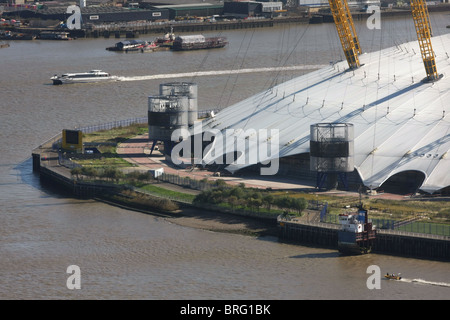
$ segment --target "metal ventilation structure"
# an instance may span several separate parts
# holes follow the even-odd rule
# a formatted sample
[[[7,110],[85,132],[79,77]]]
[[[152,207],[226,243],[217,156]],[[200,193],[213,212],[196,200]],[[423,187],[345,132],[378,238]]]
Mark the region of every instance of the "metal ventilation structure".
[[[346,173],[354,171],[354,129],[353,124],[345,123],[318,123],[310,126],[310,170],[317,172],[317,188],[321,189],[328,178],[327,189],[334,189],[337,187],[338,175],[347,190],[348,186]]]
[[[172,137],[173,132],[178,129],[188,129],[188,118],[189,100],[187,96],[175,95],[177,96],[163,95],[158,96],[150,96],[148,99],[148,114],[149,140],[154,141],[150,152],[152,152],[157,142],[162,141],[164,145],[164,151],[166,155],[170,155],[172,149],[174,144]]]
[[[154,141],[150,152],[152,153],[157,142],[160,141],[164,143],[164,152],[166,156],[170,155],[172,148],[178,142],[173,140],[181,140],[188,137],[179,136],[173,139],[172,135],[175,130],[182,129],[187,132],[188,127],[192,126],[198,118],[198,89],[197,84],[186,82],[172,82],[160,84],[159,92],[159,96],[149,96],[148,101],[148,112],[149,140]]]
[[[171,96],[179,96],[179,95],[188,97],[188,126],[192,126],[198,118],[198,88],[197,84],[188,82],[174,82],[168,83],[160,84],[160,95]]]

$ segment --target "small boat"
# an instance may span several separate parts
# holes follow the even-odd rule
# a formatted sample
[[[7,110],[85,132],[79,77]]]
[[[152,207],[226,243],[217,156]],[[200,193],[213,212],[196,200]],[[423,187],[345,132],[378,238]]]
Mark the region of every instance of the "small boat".
[[[360,205],[358,212],[355,214],[339,214],[339,221],[341,225],[341,229],[338,232],[338,250],[343,254],[365,254],[371,252],[376,236],[377,231],[371,220],[368,217],[368,211]]]
[[[126,40],[115,43],[115,46],[111,47],[107,47],[106,50],[110,51],[123,52],[150,52],[155,51],[158,49],[158,45],[154,42],[149,42],[142,40]]]
[[[73,83],[83,83],[98,82],[111,81],[115,81],[119,80],[118,76],[114,76],[100,70],[90,70],[92,71],[81,73],[66,73],[60,76],[54,75],[51,79],[54,85],[57,85]]]
[[[175,37],[175,35],[173,32],[173,28],[172,26],[170,32],[166,33],[163,37],[160,37],[156,38],[154,42],[161,48],[172,48]]]
[[[14,33],[10,31],[0,31],[0,40],[32,40],[36,39],[36,36],[31,34],[15,33]]]
[[[397,275],[393,274],[389,274],[388,272],[385,276],[385,278],[393,280],[400,280],[401,278],[400,274]]]

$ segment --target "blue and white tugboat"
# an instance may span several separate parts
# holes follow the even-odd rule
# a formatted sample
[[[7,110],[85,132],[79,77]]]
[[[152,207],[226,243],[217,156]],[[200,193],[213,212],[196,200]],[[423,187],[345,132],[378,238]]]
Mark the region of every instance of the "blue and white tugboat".
[[[339,221],[341,225],[341,228],[338,232],[338,251],[344,254],[363,254],[371,252],[376,236],[376,230],[368,216],[368,212],[361,206],[356,214],[343,214],[339,215]]]

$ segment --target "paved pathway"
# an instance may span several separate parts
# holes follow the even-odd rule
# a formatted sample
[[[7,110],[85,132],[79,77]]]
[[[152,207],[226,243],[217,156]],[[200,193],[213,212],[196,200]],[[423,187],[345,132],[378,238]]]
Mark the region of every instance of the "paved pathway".
[[[270,177],[264,177],[264,180],[259,176],[226,176],[218,177],[209,171],[196,168],[193,170],[191,169],[177,168],[170,164],[158,150],[154,150],[150,157],[151,143],[148,139],[148,135],[145,134],[128,140],[118,145],[117,149],[117,153],[121,155],[124,159],[136,165],[132,170],[145,170],[163,168],[165,173],[172,174],[199,180],[206,178],[211,180],[222,179],[232,184],[236,184],[243,183],[247,186],[259,188],[266,188],[270,187],[274,189],[310,189],[315,187],[307,184],[302,184],[297,181],[286,179]]]
[[[165,173],[172,174],[199,180],[206,178],[210,180],[222,179],[231,184],[236,184],[243,183],[249,187],[261,188],[265,189],[267,188],[289,190],[302,190],[315,191],[314,184],[297,180],[291,179],[289,177],[269,176],[226,176],[218,177],[214,176],[212,172],[206,170],[202,170],[197,168],[193,170],[174,167],[158,150],[154,150],[150,157],[150,152],[152,143],[148,139],[148,134],[144,134],[128,140],[118,145],[117,149],[117,153],[121,155],[124,159],[138,166],[129,170],[145,170],[163,168]],[[391,194],[383,193],[385,194],[372,195],[369,197],[400,200],[408,198],[402,195]],[[358,193],[335,190],[322,192],[331,195],[344,196],[352,195],[358,198]]]

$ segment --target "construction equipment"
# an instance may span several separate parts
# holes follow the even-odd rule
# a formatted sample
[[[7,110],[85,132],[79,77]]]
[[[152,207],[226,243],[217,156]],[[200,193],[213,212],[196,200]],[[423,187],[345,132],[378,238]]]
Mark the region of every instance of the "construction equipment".
[[[360,65],[358,55],[361,51],[358,39],[356,35],[355,29],[353,24],[353,20],[347,4],[346,0],[329,0],[330,9],[333,16],[334,20],[344,53],[350,68],[351,69],[357,69]]]
[[[357,36],[353,21],[353,20],[347,1],[343,1],[345,8],[348,21],[350,26],[354,44],[358,54],[360,54],[362,53],[358,37]]]
[[[418,39],[422,57],[424,64],[427,76],[426,80],[431,81],[435,81],[441,79],[437,71],[434,53],[431,42],[431,28],[427,6],[425,0],[411,0],[411,9],[416,31]]]

